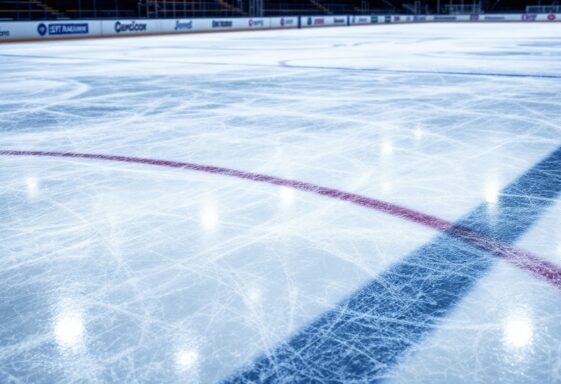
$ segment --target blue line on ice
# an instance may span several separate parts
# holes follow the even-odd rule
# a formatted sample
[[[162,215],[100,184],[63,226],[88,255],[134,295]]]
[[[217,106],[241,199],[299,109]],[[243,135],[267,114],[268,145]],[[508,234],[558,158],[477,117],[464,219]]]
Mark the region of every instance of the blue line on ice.
[[[489,270],[497,259],[446,234],[441,234],[432,242],[420,248],[314,321],[283,344],[259,357],[255,361],[226,380],[227,383],[262,382],[327,382],[331,383],[374,382],[384,378],[390,368],[396,365],[408,349],[422,341]],[[532,226],[561,190],[561,146],[503,190],[493,213],[485,202],[457,223],[509,244],[513,243]]]

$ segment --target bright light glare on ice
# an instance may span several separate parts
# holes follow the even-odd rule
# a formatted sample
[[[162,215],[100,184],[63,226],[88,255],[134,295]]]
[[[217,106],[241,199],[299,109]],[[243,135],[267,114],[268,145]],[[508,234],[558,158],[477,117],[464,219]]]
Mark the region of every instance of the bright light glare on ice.
[[[206,202],[203,206],[200,212],[200,224],[202,229],[209,232],[215,230],[219,223],[219,215],[217,207],[213,202]]]
[[[79,345],[82,343],[85,330],[82,314],[78,312],[62,312],[55,321],[55,327],[54,331],[57,344],[61,347],[74,347]]]
[[[281,202],[284,207],[289,207],[293,205],[295,192],[292,188],[286,187],[282,186],[284,187],[280,187],[280,192],[279,190],[280,198]]]
[[[506,318],[503,328],[503,339],[506,346],[510,348],[520,348],[528,346],[532,342],[534,330],[533,327],[533,323],[531,319],[525,316],[515,317]]]
[[[381,148],[381,152],[383,157],[389,157],[393,154],[394,150],[393,144],[389,141],[384,141],[382,144]]]
[[[29,199],[34,199],[38,197],[40,192],[39,185],[39,180],[35,177],[28,177],[25,182],[26,186],[27,195]]]
[[[492,180],[485,182],[485,187],[484,191],[485,197],[485,201],[490,204],[497,204],[500,191],[499,192],[499,187],[496,181]]]
[[[251,287],[253,288],[249,289],[248,295],[247,295],[250,302],[255,304],[259,302],[261,300],[261,296],[262,294],[260,289],[256,287]]]
[[[180,349],[176,354],[175,358],[178,369],[184,371],[193,370],[196,366],[198,362],[199,358],[199,354],[196,350],[192,349]]]

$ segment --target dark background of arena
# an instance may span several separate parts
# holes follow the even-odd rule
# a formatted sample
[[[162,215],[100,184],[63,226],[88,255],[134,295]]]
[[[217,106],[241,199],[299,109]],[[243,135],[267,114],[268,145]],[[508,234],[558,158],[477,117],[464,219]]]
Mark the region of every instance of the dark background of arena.
[[[308,15],[338,15],[403,14],[454,14],[526,12],[556,12],[560,9],[558,1],[546,2],[535,0],[518,1],[514,0],[453,1],[439,0],[406,1],[384,0],[0,0],[0,20],[48,20],[114,18],[183,18],[206,17],[246,17]]]

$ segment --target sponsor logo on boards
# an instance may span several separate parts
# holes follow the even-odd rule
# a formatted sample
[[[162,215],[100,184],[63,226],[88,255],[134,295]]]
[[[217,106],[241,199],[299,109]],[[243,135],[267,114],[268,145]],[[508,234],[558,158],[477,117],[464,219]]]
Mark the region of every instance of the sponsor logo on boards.
[[[229,20],[212,20],[212,28],[232,28],[233,26],[233,21]]]
[[[339,18],[335,17],[334,20],[334,24],[346,24],[346,19],[344,18]]]
[[[295,19],[293,18],[281,18],[280,23],[280,24],[282,27],[287,26],[291,26],[295,25]]]
[[[89,27],[88,23],[52,23],[47,25],[42,23],[37,26],[37,31],[40,36],[51,35],[58,35],[81,34],[89,34]]]
[[[536,21],[537,17],[537,15],[535,14],[523,14],[522,16],[522,20],[525,21]]]
[[[264,20],[260,19],[258,20],[250,19],[248,23],[249,25],[249,27],[264,27]]]
[[[457,17],[455,16],[434,16],[434,20],[447,21],[453,21],[457,20]]]
[[[189,20],[191,21],[182,22],[181,20],[176,20],[176,24],[174,28],[175,31],[187,30],[191,30],[193,25],[193,21]]]
[[[371,19],[371,23],[378,23],[378,16],[372,16]]]
[[[421,16],[418,15],[414,16],[414,21],[426,21],[426,16]]]
[[[554,21],[556,19],[556,15],[554,14],[549,14],[547,17],[549,21]]]
[[[484,20],[494,21],[498,21],[505,20],[505,17],[503,16],[484,16]]]
[[[376,16],[368,17],[354,17],[354,15],[351,21],[351,24],[357,24],[368,23],[373,22],[373,23],[377,22],[377,18]],[[371,21],[372,18],[376,17],[376,21]]]
[[[115,31],[116,33],[137,32],[143,32],[147,30],[147,24],[145,23],[137,23],[134,21],[121,23],[120,21],[117,21],[114,26]]]
[[[0,37],[9,37],[10,35],[10,31],[8,30],[0,30]]]
[[[480,17],[479,14],[471,14],[470,16],[470,20],[473,21],[478,21]]]
[[[401,20],[400,16],[394,16],[394,21],[399,22]]]
[[[38,25],[37,30],[38,34],[41,36],[45,36],[47,32],[47,28],[45,24],[42,23]]]
[[[315,18],[309,17],[307,20],[307,25],[324,25],[325,23],[325,19],[323,18]]]
[[[387,15],[386,17],[385,15],[385,23],[391,23],[392,19],[391,21],[391,16]]]

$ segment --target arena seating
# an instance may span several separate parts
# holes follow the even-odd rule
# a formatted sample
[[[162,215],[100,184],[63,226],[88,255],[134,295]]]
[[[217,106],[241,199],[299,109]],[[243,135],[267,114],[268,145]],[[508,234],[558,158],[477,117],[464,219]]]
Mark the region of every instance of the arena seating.
[[[320,15],[328,13],[317,5],[309,1],[297,0],[265,0],[265,14],[273,16],[290,15]]]
[[[55,19],[63,16],[59,10],[55,8],[51,8],[48,4],[40,0],[0,0],[0,20],[6,19],[9,20],[16,19],[14,20],[25,19],[31,20],[46,19]]]
[[[93,18],[136,18],[219,17],[248,16],[248,0],[243,0],[0,0],[0,20],[78,19]],[[404,13],[412,12],[412,1],[408,2],[391,0],[264,0],[264,16],[317,15],[343,14]],[[480,5],[483,12],[524,12],[526,5],[533,5],[544,4],[539,0],[528,0],[523,3],[516,0],[493,1],[483,0]],[[424,0],[421,9],[425,12],[436,13],[438,0]],[[447,12],[447,8],[442,6],[441,13]]]

